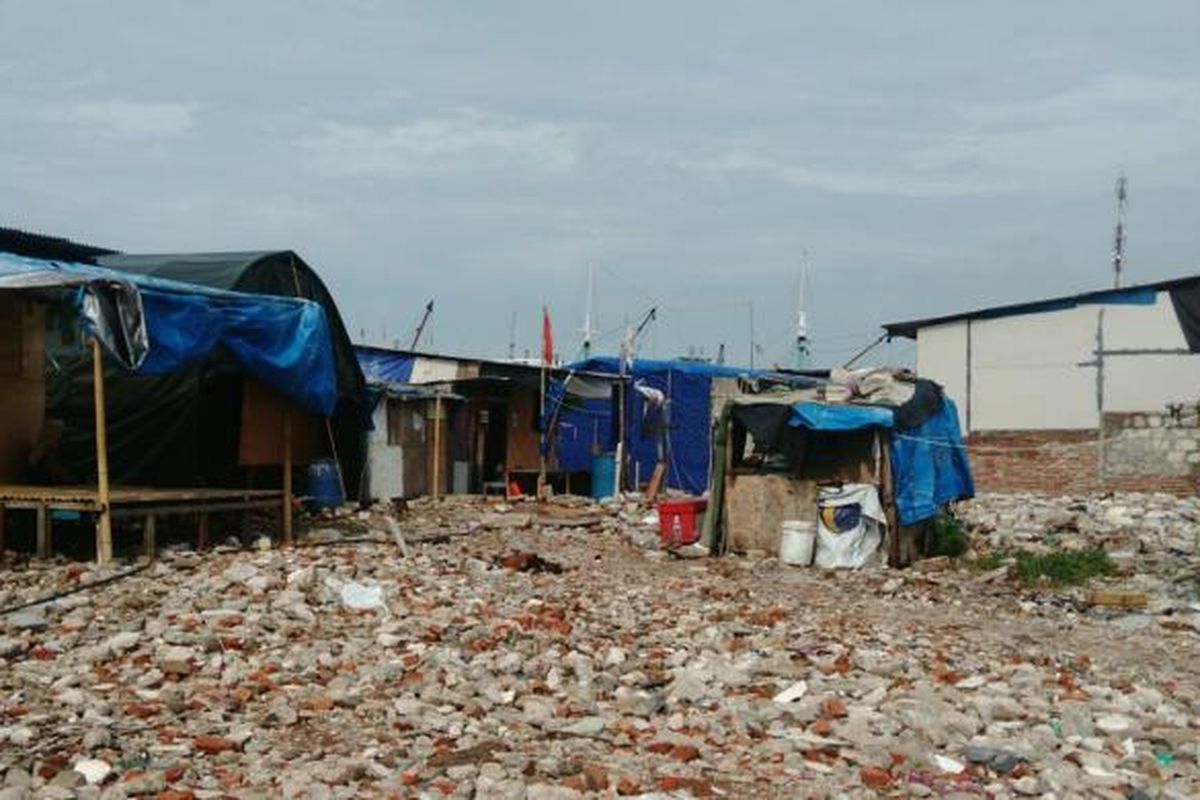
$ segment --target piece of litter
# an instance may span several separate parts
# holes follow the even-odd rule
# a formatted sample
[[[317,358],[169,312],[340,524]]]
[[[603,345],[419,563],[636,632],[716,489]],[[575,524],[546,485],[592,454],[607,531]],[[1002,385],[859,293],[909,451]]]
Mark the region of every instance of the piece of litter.
[[[807,683],[803,680],[795,683],[775,696],[772,700],[777,703],[784,704],[790,703],[803,697],[807,691]]]
[[[355,583],[347,583],[341,587],[340,596],[343,605],[354,610],[370,610],[381,609],[386,612],[386,606],[383,588],[378,585],[370,585]]]
[[[937,767],[944,773],[957,775],[964,771],[965,765],[954,759],[938,754],[934,754],[933,760]]]

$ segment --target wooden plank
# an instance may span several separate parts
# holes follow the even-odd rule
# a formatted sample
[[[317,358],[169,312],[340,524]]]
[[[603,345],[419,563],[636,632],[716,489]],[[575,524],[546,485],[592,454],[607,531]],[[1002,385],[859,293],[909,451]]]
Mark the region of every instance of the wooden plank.
[[[1147,596],[1144,592],[1109,590],[1097,590],[1090,593],[1087,601],[1092,605],[1116,608],[1140,608],[1146,606],[1148,602]]]
[[[119,487],[110,489],[110,504],[148,503],[165,501],[214,500],[249,497],[276,497],[280,495],[280,490],[217,489],[162,489]],[[98,493],[94,487],[55,487],[24,485],[0,485],[0,502],[19,501],[34,502],[66,502],[95,505],[98,499]]]
[[[36,510],[36,554],[39,559],[49,559],[51,556],[52,544],[51,540],[50,519],[45,505],[39,505]]]
[[[901,533],[898,523],[894,499],[894,487],[891,461],[890,456],[890,448],[881,434],[877,434],[877,442],[880,450],[881,472],[881,484],[880,492],[887,525],[886,551],[889,565],[893,567],[906,566],[907,563],[902,553],[901,540]]]
[[[279,510],[281,503],[279,494],[273,499],[223,503],[192,503],[186,504],[142,506],[134,508],[113,508],[114,519],[138,516],[144,516],[149,509],[157,516],[183,515],[196,514],[202,511],[211,513],[231,511],[241,511],[249,509],[270,509]]]
[[[254,379],[248,378],[243,383],[241,424],[239,432],[238,459],[239,466],[279,467],[284,459],[283,442],[279,434],[285,418],[292,417],[293,432],[292,459],[294,464],[308,464],[318,455],[321,433],[319,419],[300,410],[284,396]]]
[[[197,516],[197,550],[203,550],[208,547],[209,539],[209,518],[208,513],[201,511]]]
[[[661,490],[666,468],[665,463],[659,462],[655,466],[646,491],[646,498],[647,502],[652,503],[656,501]]]
[[[778,553],[784,520],[806,520],[815,522],[817,513],[817,487],[814,482],[781,474],[764,474],[749,476],[739,476],[726,481],[726,516],[725,525],[730,549],[736,552],[759,550],[773,555]]]
[[[156,555],[156,516],[153,514],[147,514],[144,521],[143,534],[143,547],[146,558],[151,561],[155,559]]]
[[[43,304],[31,302],[19,292],[0,292],[0,481],[19,480],[28,468],[30,458],[45,430],[45,322]]]

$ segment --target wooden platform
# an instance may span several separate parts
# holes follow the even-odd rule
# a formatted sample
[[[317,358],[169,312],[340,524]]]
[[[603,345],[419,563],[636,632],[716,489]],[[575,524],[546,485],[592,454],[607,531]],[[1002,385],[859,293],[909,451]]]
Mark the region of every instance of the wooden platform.
[[[154,556],[156,520],[158,516],[197,514],[197,544],[202,547],[207,544],[208,513],[270,508],[283,512],[284,492],[276,490],[189,488],[171,489],[143,487],[117,487],[110,490],[109,499],[110,513],[113,518],[140,517],[144,519],[143,536],[147,556]],[[13,485],[0,485],[0,551],[4,548],[6,510],[32,510],[36,513],[38,557],[47,558],[52,554],[51,521],[50,511],[61,510],[94,513],[101,511],[99,492],[96,487]]]

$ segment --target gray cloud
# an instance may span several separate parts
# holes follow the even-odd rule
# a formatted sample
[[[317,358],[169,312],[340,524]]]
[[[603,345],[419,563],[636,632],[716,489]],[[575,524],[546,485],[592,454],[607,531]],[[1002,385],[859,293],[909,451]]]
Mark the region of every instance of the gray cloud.
[[[1131,175],[1129,277],[1149,280],[1196,271],[1200,232],[1192,219],[1200,184],[1200,53],[1194,46],[1200,6],[1173,0],[1146,11],[1115,2],[1013,3],[987,8],[952,1],[914,5],[763,2],[747,7],[711,2],[568,4],[532,0],[491,9],[442,3],[135,2],[115,11],[98,0],[0,0],[0,27],[11,33],[0,71],[0,186],[5,222],[130,250],[295,247],[330,283],[352,328],[378,339],[412,327],[426,298],[438,298],[433,340],[439,348],[499,355],[506,350],[511,313],[518,313],[519,349],[536,346],[540,305],[548,303],[564,347],[581,321],[586,265],[598,268],[601,325],[611,333],[656,301],[664,308],[646,351],[671,356],[691,345],[748,356],[750,303],[763,359],[786,359],[800,252],[811,252],[810,326],[819,356],[832,362],[854,350],[881,321],[1106,285],[1112,180],[1121,166]]]
[[[374,126],[333,122],[324,124],[317,135],[301,140],[300,144],[314,153],[326,171],[337,174],[402,177],[416,173],[458,172],[500,168],[516,171],[558,172],[570,169],[580,160],[579,144],[570,127],[558,124],[510,119],[475,109],[458,109],[432,116],[424,116],[401,124]]]

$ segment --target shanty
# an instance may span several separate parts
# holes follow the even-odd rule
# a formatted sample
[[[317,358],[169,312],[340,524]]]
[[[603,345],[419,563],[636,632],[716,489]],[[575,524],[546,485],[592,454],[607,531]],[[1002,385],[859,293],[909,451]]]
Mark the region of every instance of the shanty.
[[[896,4],[514,3],[48,3],[0,2],[6,49],[0,60],[0,796],[0,800],[764,800],[880,798],[1174,800],[1200,797],[1200,232],[1199,4]]]

